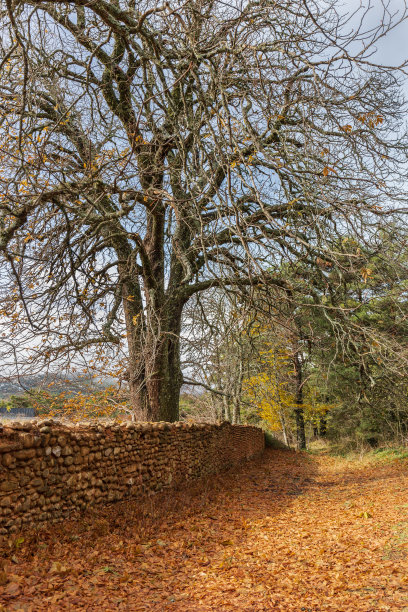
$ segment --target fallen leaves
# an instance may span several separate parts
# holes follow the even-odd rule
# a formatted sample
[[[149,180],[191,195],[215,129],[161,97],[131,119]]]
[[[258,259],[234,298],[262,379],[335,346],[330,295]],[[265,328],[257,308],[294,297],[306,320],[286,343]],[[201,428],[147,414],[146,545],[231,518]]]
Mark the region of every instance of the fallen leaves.
[[[9,582],[5,588],[4,591],[5,595],[9,597],[16,597],[20,592],[20,584],[16,582]]]
[[[267,451],[263,459],[249,463],[241,469],[195,485],[187,492],[175,492],[142,501],[135,500],[94,510],[82,519],[25,536],[18,547],[17,563],[11,562],[17,548],[13,543],[4,547],[5,564],[0,567],[0,601],[7,610],[45,611],[82,610],[108,611],[112,610],[195,612],[260,611],[363,612],[398,611],[408,606],[408,505],[400,505],[408,491],[408,468],[401,462],[384,465],[363,465],[326,457],[311,458],[307,455],[278,451]]]
[[[65,575],[71,572],[70,571],[65,565],[63,565],[57,561],[58,562],[53,562],[49,571],[50,574],[54,574]]]
[[[235,543],[231,540],[223,540],[222,542],[221,540],[221,545],[224,546],[233,546],[234,544]]]
[[[372,516],[369,512],[365,511],[363,511],[359,513],[358,517],[366,519],[371,518],[372,518]]]

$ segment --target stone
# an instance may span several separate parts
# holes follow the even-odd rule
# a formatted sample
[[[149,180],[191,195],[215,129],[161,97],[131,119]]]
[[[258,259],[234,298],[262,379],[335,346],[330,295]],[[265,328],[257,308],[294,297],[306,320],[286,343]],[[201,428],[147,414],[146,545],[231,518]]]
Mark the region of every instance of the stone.
[[[36,449],[32,448],[28,448],[30,449],[21,450],[16,452],[14,456],[18,459],[23,460],[32,458],[36,456]]]
[[[25,430],[25,427],[21,422],[15,421],[11,423],[10,426],[11,427],[15,430]]]
[[[24,448],[30,448],[34,445],[34,441],[35,441],[34,435],[27,433],[22,436],[22,440]]]
[[[0,491],[8,492],[16,489],[19,488],[19,484],[17,480],[7,479],[9,480],[4,481],[0,483]]]
[[[38,526],[40,522],[53,522],[61,520],[72,512],[96,504],[124,499],[142,492],[150,495],[164,487],[185,483],[191,478],[213,473],[225,466],[231,466],[262,451],[264,439],[261,431],[251,427],[235,428],[230,425],[178,425],[145,423],[132,426],[112,424],[110,428],[100,424],[92,427],[88,424],[74,427],[59,424],[54,427],[40,423],[40,428],[49,427],[50,431],[38,436],[38,429],[30,433],[24,428],[13,431],[8,427],[0,435],[0,462],[0,514],[3,520],[0,532],[6,534],[18,530],[22,523],[29,528]]]
[[[0,500],[0,506],[5,507],[10,507],[12,503],[12,501],[11,497],[5,497]]]
[[[16,462],[12,454],[5,453],[7,454],[4,454],[2,459],[2,463],[5,467],[9,467]]]

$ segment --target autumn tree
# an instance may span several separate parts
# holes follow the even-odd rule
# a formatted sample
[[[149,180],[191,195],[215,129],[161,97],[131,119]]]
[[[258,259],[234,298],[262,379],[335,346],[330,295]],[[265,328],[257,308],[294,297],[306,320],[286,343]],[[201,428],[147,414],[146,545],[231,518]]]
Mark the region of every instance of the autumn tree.
[[[228,389],[227,379],[236,380],[241,372],[245,374],[239,385],[244,392],[240,402],[244,405],[249,401],[272,430],[281,430],[286,441],[295,440],[299,449],[306,446],[306,436],[324,434],[327,428],[327,414],[330,410],[330,436],[341,437],[342,433],[369,439],[387,439],[393,430],[395,438],[404,438],[408,429],[405,406],[408,375],[407,312],[407,250],[403,244],[403,232],[394,227],[378,236],[375,253],[346,236],[337,244],[338,260],[343,262],[344,275],[338,268],[328,265],[310,266],[301,261],[294,265],[282,265],[281,274],[286,286],[273,289],[263,286],[240,297],[240,314],[247,323],[243,328],[235,309],[221,308],[206,296],[203,319],[207,320],[206,331],[202,332],[203,346],[195,358],[207,382],[219,389]],[[242,355],[240,347],[249,345],[251,350]],[[203,325],[195,317],[194,327],[199,330]]]
[[[116,358],[123,377],[128,379],[134,411],[140,418],[174,420],[178,418],[178,400],[183,378],[180,362],[180,333],[183,309],[191,297],[212,287],[244,287],[261,283],[283,286],[281,262],[302,261],[345,269],[332,238],[347,232],[367,241],[405,197],[401,184],[407,147],[399,125],[406,112],[399,93],[400,71],[375,64],[371,55],[377,41],[407,16],[404,11],[391,17],[386,6],[376,29],[336,11],[336,2],[251,0],[228,4],[214,0],[193,0],[170,4],[94,1],[8,0],[1,13],[0,101],[1,111],[0,239],[2,287],[4,292],[2,360],[6,374],[57,368],[81,358],[107,370]]]

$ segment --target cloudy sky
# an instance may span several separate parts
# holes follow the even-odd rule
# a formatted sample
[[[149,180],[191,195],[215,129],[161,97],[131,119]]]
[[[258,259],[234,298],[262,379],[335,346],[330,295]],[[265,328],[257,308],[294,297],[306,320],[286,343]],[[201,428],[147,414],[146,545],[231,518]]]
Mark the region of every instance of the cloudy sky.
[[[387,2],[380,0],[363,1],[357,0],[346,0],[342,3],[339,1],[338,10],[345,13],[355,13],[351,20],[350,25],[356,28],[363,17],[363,29],[367,31],[376,29],[383,23],[391,21],[397,24],[404,16],[407,18],[397,25],[382,38],[377,42],[377,53],[373,56],[373,60],[379,63],[390,65],[399,65],[408,60],[408,0],[389,0]]]

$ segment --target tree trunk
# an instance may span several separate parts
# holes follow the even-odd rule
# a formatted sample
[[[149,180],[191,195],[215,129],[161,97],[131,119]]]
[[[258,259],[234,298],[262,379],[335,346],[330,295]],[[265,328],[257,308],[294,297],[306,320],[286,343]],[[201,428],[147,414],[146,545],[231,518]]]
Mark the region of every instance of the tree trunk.
[[[304,417],[303,408],[295,408],[296,428],[296,434],[297,446],[298,450],[306,450],[306,441],[305,432]]]
[[[225,420],[231,422],[231,414],[229,402],[228,398],[225,396],[223,396],[222,401],[223,420]]]
[[[287,433],[286,425],[283,414],[280,410],[279,413],[279,417],[282,429],[283,439],[284,437],[284,442],[286,446],[289,446],[288,438]]]
[[[146,385],[148,393],[148,398],[151,417],[152,421],[164,421],[173,422],[179,420],[179,399],[182,382],[182,376],[180,367],[179,348],[179,340],[166,338],[163,342],[163,346],[158,349],[158,354],[153,361],[153,369],[147,373]]]
[[[153,332],[149,330],[146,341],[145,354],[146,385],[151,416],[151,420],[173,422],[179,420],[179,397],[183,380],[180,363],[180,336],[182,309],[182,304],[176,304],[170,297],[162,311],[164,315],[155,327]]]
[[[234,397],[233,400],[233,424],[240,424],[241,422],[240,407],[240,401],[238,397]]]
[[[242,388],[244,376],[243,367],[243,358],[242,347],[240,344],[238,371],[234,386],[233,405],[233,424],[241,424],[241,402]]]
[[[295,408],[296,430],[297,446],[298,450],[302,450],[306,449],[306,442],[305,429],[303,405],[303,395],[302,372],[302,367],[301,358],[298,350],[296,350],[293,360],[295,373],[296,387],[296,392],[295,403],[297,407]]]
[[[130,398],[130,402],[133,411],[134,419],[140,421],[151,421],[151,416],[149,406],[146,384],[142,344],[143,338],[142,321],[139,321],[140,315],[136,318],[135,323],[130,309],[125,300],[125,307],[124,307],[127,331],[128,353],[128,368],[127,377],[129,386]]]
[[[146,318],[146,322],[142,322],[143,312],[138,315],[133,314],[133,301],[130,306],[125,300],[125,312],[127,331],[129,355],[129,376],[130,400],[137,420],[150,421],[164,421],[173,422],[179,420],[179,399],[182,382],[182,374],[180,364],[180,347],[179,338],[181,323],[182,306],[169,299],[162,310],[162,317],[158,322],[155,311],[149,321],[149,312]]]
[[[327,421],[326,416],[321,416],[320,418],[319,429],[319,433],[320,437],[325,437],[327,432]]]
[[[127,336],[128,352],[128,359],[127,378],[129,386],[130,398],[130,402],[133,412],[134,420],[143,421],[147,421],[151,420],[146,386],[145,371],[145,365],[143,357],[144,322],[143,315],[143,305],[140,290],[139,282],[132,283],[124,282],[122,289],[122,299],[124,311]],[[126,272],[121,269],[120,271],[124,277]]]

